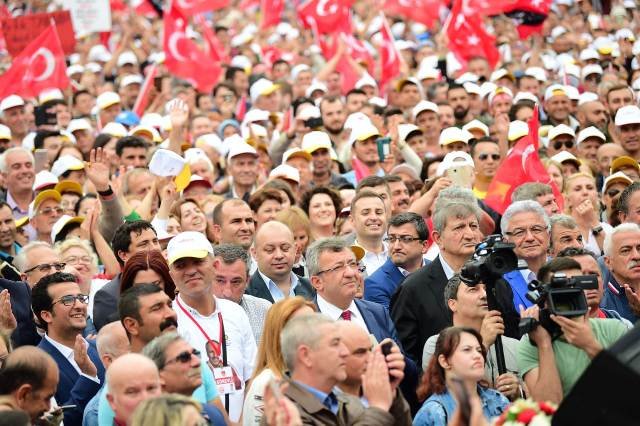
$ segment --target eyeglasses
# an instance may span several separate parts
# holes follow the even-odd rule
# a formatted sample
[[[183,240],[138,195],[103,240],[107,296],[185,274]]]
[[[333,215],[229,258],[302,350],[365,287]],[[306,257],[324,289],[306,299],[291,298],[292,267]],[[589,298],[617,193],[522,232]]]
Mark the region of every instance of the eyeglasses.
[[[528,231],[534,236],[538,236],[547,231],[547,227],[539,226],[536,225],[529,228],[518,228],[510,232],[506,232],[506,236],[511,236],[517,239],[521,239],[525,236]]]
[[[572,148],[574,144],[573,140],[567,140],[563,141],[555,141],[553,144],[554,149],[556,150],[560,150],[563,146],[568,149],[570,149]]]
[[[606,192],[607,195],[612,198],[619,194],[621,191],[617,189],[611,189]]]
[[[52,263],[48,264],[49,263],[41,264],[37,265],[24,271],[25,275],[35,270],[35,269],[39,269],[37,270],[42,273],[47,273],[51,271],[51,269],[55,269],[57,272],[61,271],[65,268],[66,264],[67,263],[57,262],[56,263]]]
[[[336,266],[332,268],[317,272],[316,276],[325,273],[330,273],[339,272],[343,275],[347,268],[355,269],[362,273],[367,269],[364,265],[359,265],[356,261],[352,261],[345,264],[341,264]]]
[[[92,260],[93,259],[89,256],[72,256],[64,259],[67,264],[75,264],[79,263],[90,264]]]
[[[67,295],[63,296],[59,299],[51,304],[52,308],[56,303],[61,303],[65,306],[69,307],[74,305],[76,301],[83,304],[88,304],[89,296],[82,294],[76,295]]]
[[[388,236],[384,238],[383,237],[383,241],[393,244],[397,241],[401,242],[404,244],[408,244],[414,241],[422,241],[422,239],[418,237],[413,237],[405,235],[401,236]]]
[[[191,351],[184,351],[172,359],[169,360],[165,362],[165,366],[172,363],[177,362],[184,364],[190,362],[193,356],[198,357],[201,355],[200,351],[196,349],[192,349]]]
[[[478,156],[479,160],[484,161],[491,157],[492,160],[496,161],[500,160],[501,157],[500,154],[491,154],[483,153]]]
[[[63,209],[60,207],[48,207],[41,210],[39,210],[38,214],[49,216],[53,213],[57,215],[61,215],[63,213]]]

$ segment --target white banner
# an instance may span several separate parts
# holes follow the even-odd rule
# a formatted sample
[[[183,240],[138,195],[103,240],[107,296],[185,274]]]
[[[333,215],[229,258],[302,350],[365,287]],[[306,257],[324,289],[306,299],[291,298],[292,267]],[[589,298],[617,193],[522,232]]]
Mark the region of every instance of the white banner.
[[[66,0],[65,3],[67,4],[70,11],[76,38],[79,38],[85,35],[98,32],[105,32],[110,31],[112,26],[110,4],[109,0]]]

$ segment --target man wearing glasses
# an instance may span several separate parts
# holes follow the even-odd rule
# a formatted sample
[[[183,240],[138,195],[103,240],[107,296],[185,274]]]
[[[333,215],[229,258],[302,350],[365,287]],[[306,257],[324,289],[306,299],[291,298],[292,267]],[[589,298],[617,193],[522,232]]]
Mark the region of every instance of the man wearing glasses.
[[[71,405],[75,406],[64,411],[64,423],[70,425],[81,425],[84,408],[91,398],[97,393],[104,378],[104,369],[94,343],[90,343],[81,336],[87,322],[88,295],[82,294],[74,276],[68,273],[56,272],[41,279],[32,289],[32,309],[40,325],[46,333],[38,346],[53,357],[60,370],[60,381],[55,396],[58,405]]]
[[[501,158],[499,146],[493,139],[487,137],[480,139],[471,146],[470,153],[474,162],[475,176],[473,190],[474,194],[477,198],[482,200],[486,197],[487,191],[492,180],[495,175],[497,170],[501,163]]]
[[[422,216],[412,212],[406,212],[392,217],[389,224],[387,235],[383,240],[389,245],[389,258],[382,266],[365,280],[364,299],[381,304],[388,310],[392,295],[405,277],[429,263],[422,258],[427,251],[428,229]]]
[[[71,268],[67,270],[67,264],[60,262],[59,256],[48,243],[40,241],[34,241],[23,247],[21,251],[14,260],[14,264],[21,275],[21,280],[27,282],[32,289],[43,277],[54,273],[63,271],[69,272],[75,275],[76,271]]]
[[[54,190],[46,190],[39,193],[29,207],[29,217],[30,223],[36,233],[36,240],[51,243],[51,231],[53,226],[63,213],[62,207],[60,206],[61,196],[59,192]]]

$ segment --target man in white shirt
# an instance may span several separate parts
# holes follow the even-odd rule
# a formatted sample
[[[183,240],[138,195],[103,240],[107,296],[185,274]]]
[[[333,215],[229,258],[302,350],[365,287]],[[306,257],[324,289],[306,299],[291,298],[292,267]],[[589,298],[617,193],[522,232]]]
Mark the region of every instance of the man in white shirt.
[[[367,275],[371,275],[381,266],[386,262],[388,255],[388,246],[382,241],[387,228],[387,215],[385,203],[380,195],[367,189],[357,193],[351,204],[351,213],[350,217],[355,229],[355,244],[364,248],[365,254],[362,261],[366,267],[366,271]]]
[[[208,358],[207,364],[213,373],[220,393],[223,399],[231,421],[237,422],[241,416],[245,384],[253,373],[256,345],[247,315],[239,304],[215,297],[212,289],[215,276],[213,253],[213,248],[204,235],[198,232],[183,232],[174,237],[167,246],[167,255],[171,274],[179,294],[174,301],[174,306],[178,319],[178,331],[187,342],[202,353],[206,353]]]

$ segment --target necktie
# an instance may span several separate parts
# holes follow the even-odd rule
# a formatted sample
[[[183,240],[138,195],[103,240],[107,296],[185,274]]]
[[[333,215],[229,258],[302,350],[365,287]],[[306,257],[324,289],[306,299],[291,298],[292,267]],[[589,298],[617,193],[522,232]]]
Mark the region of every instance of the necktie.
[[[350,321],[351,319],[351,312],[347,310],[348,311],[343,311],[341,315],[341,318],[346,321]]]

